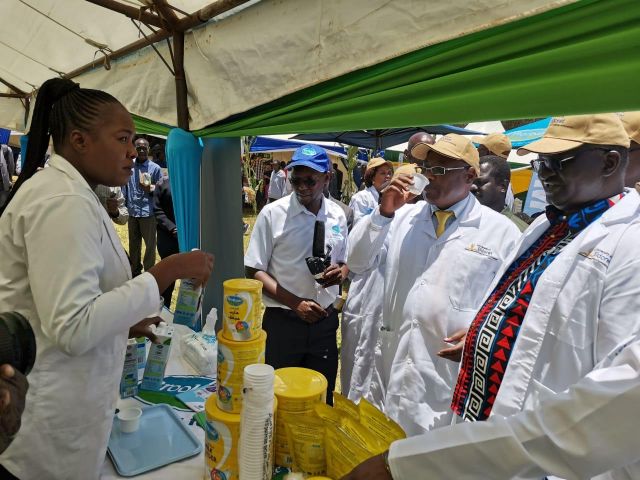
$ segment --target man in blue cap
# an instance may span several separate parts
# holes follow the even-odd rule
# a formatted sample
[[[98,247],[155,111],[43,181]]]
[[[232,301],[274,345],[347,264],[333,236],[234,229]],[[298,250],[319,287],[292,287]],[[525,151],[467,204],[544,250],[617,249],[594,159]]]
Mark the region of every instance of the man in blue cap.
[[[266,205],[257,217],[245,258],[246,276],[263,282],[263,301],[266,308],[263,319],[263,328],[267,333],[266,362],[275,368],[290,367],[306,367],[322,373],[328,380],[327,402],[331,403],[331,393],[334,389],[338,362],[336,335],[338,324],[338,313],[332,306],[338,296],[339,286],[346,278],[347,220],[341,208],[324,197],[323,192],[330,182],[331,165],[326,150],[315,145],[303,145],[295,151],[288,167],[293,193]]]

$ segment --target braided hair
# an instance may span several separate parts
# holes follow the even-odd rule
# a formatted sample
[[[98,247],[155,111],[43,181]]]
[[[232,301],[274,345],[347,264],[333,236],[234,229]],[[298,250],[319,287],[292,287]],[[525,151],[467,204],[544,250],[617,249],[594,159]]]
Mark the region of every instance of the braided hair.
[[[52,78],[43,83],[38,92],[28,137],[27,147],[21,172],[5,204],[0,210],[0,216],[9,204],[22,184],[34,175],[36,171],[44,166],[46,152],[51,136],[54,148],[59,152],[69,133],[74,129],[86,131],[91,131],[99,117],[103,105],[108,104],[119,103],[117,99],[105,92],[98,90],[80,88],[78,84],[67,79],[61,78]]]

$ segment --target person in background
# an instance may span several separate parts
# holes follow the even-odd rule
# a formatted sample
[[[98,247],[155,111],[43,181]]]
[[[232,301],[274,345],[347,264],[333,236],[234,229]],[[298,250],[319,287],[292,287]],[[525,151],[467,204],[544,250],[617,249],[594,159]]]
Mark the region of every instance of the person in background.
[[[630,140],[630,145],[628,157],[628,163],[625,178],[625,186],[631,188],[640,188],[639,181],[640,183],[640,112],[627,112],[619,114]]]
[[[153,212],[156,220],[157,228],[157,247],[160,257],[163,259],[175,254],[179,253],[178,237],[171,190],[170,180],[168,177],[163,179],[162,183],[155,189],[153,196]],[[160,294],[163,298],[165,307],[170,308],[175,282],[173,282]]]
[[[96,185],[94,190],[100,202],[107,212],[107,213],[114,223],[121,225],[127,224],[129,216],[127,206],[126,208],[124,196],[120,187],[109,187],[102,185]]]
[[[638,386],[640,321],[640,278],[637,274],[640,263],[637,244],[640,233],[640,197],[637,192],[624,186],[629,137],[619,117],[613,114],[554,117],[542,138],[519,149],[518,153],[538,153],[531,167],[538,173],[550,205],[520,239],[482,303],[466,335],[463,358],[451,406],[462,421],[477,422],[477,426],[465,425],[392,445],[388,461],[394,480],[418,478],[423,471],[442,473],[444,465],[450,478],[542,478],[546,475],[573,478],[640,478],[640,454],[637,448],[637,417],[625,409],[634,398],[632,385]],[[633,352],[614,368],[607,367],[631,345]],[[384,468],[353,478],[385,478]],[[629,455],[628,443],[636,449]]]
[[[471,192],[481,204],[493,210],[502,214],[508,218],[517,226],[520,231],[524,231],[529,226],[526,222],[514,214],[511,209],[506,206],[505,199],[510,182],[511,172],[508,163],[501,157],[494,155],[486,155],[480,157],[480,171],[471,188]]]
[[[21,420],[25,405],[25,399],[28,388],[28,383],[25,376],[10,365],[6,364],[0,366],[0,454],[5,451],[11,442],[14,435],[20,430]]]
[[[407,146],[403,153],[403,163],[413,163],[417,164],[419,163],[418,159],[414,158],[411,154],[411,150],[416,144],[421,143],[431,145],[435,144],[435,139],[432,135],[425,132],[419,132],[414,134],[408,139]]]
[[[462,136],[450,134],[443,137],[433,145],[418,143],[412,148],[411,155],[423,164],[423,174],[430,180],[424,191],[427,202],[405,205],[413,196],[408,190],[412,183],[411,175],[399,175],[384,189],[380,206],[357,223],[349,237],[348,268],[357,274],[365,273],[379,264],[384,264],[383,316],[379,334],[383,360],[380,391],[384,392],[384,412],[402,426],[409,437],[451,423],[450,401],[458,369],[449,351],[461,341],[482,299],[506,257],[521,234],[513,223],[498,213],[480,204],[469,191],[479,169],[478,153],[471,142]]]
[[[37,344],[37,355],[31,372],[21,428],[11,444],[0,456],[0,479],[97,479],[104,461],[113,420],[128,336],[153,336],[148,326],[159,321],[160,292],[178,278],[193,278],[198,285],[207,282],[213,266],[213,255],[198,251],[168,257],[133,279],[128,260],[111,220],[92,189],[97,185],[122,186],[129,180],[136,152],[133,145],[135,128],[130,114],[115,98],[103,91],[82,88],[68,79],[54,78],[45,82],[38,91],[22,171],[0,216],[0,311],[14,311],[29,319]],[[47,168],[42,168],[51,134],[54,150]]]
[[[286,195],[286,175],[280,164],[276,159],[272,163],[272,171],[270,177],[268,195],[268,199],[269,203],[279,199]]]
[[[340,207],[345,215],[347,222],[347,228],[350,233],[353,225],[354,219],[354,214],[353,209],[346,204],[331,195],[329,187],[324,189],[324,196],[328,199],[333,202]],[[332,172],[333,176],[335,172]]]
[[[473,136],[471,140],[478,145],[477,149],[480,157],[490,155],[494,155],[504,159],[506,161],[511,151],[512,147],[510,139],[504,133],[493,133],[483,136]]]
[[[154,163],[155,163],[162,169],[166,169],[167,167],[165,152],[163,145],[156,143],[151,148],[152,159]]]
[[[265,306],[263,329],[267,332],[266,363],[276,368],[297,366],[313,369],[323,374],[328,380],[327,402],[331,403],[337,374],[338,356],[336,337],[339,319],[333,304],[338,296],[339,287],[347,277],[346,256],[348,232],[345,215],[339,206],[325,198],[323,192],[328,186],[330,178],[329,157],[323,148],[313,145],[304,145],[295,151],[288,167],[294,193],[265,206],[256,219],[244,261],[247,277],[263,282],[263,302]],[[324,250],[327,267],[319,269],[317,281],[305,259],[314,255],[314,240],[317,236],[320,240],[319,250]]]
[[[365,216],[371,214],[378,205],[382,187],[390,180],[393,174],[393,167],[391,163],[381,158],[373,158],[368,162],[364,177],[364,182],[367,188],[354,194],[350,200],[349,207],[354,211],[354,225]]]
[[[338,164],[333,162],[332,167],[332,174],[329,187],[329,190],[333,198],[339,200],[341,199],[342,179],[342,172],[338,168]]]
[[[0,208],[4,205],[9,197],[12,187],[12,179],[11,175],[9,171],[9,166],[6,160],[4,153],[0,151]]]
[[[4,143],[0,148],[4,156],[7,163],[8,172],[11,177],[18,175],[16,168],[16,162],[14,159],[13,149]]]
[[[129,214],[128,226],[129,244],[129,254],[133,276],[138,276],[142,271],[142,267],[146,272],[155,264],[156,256],[156,222],[153,212],[153,190],[162,182],[162,173],[160,167],[148,159],[149,143],[145,138],[139,138],[134,142],[137,154],[132,174],[123,189],[126,204]],[[145,255],[141,264],[141,250],[143,239],[145,244]]]

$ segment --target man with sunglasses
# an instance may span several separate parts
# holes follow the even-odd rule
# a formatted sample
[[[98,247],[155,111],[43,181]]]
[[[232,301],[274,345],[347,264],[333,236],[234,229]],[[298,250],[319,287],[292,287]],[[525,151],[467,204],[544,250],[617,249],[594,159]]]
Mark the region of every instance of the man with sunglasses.
[[[383,456],[363,466],[348,479],[414,479],[426,470],[441,479],[444,471],[449,478],[542,478],[548,474],[569,478],[640,478],[640,456],[637,449],[637,421],[635,428],[630,386],[637,385],[640,291],[638,239],[640,235],[640,198],[634,189],[624,188],[629,138],[617,114],[554,117],[542,139],[518,151],[538,153],[531,166],[538,172],[550,206],[528,229],[503,267],[467,333],[462,363],[451,407],[466,422],[428,435],[393,444],[388,455],[389,472],[385,472]],[[631,347],[633,355],[622,354]]]
[[[142,271],[143,264],[145,272],[155,264],[156,256],[156,222],[153,210],[153,192],[156,186],[162,182],[162,172],[160,167],[148,158],[149,150],[149,142],[144,138],[138,138],[135,142],[137,155],[129,182],[122,189],[129,215],[128,224],[129,248],[129,254],[133,277],[139,275]],[[143,239],[145,244],[145,254],[141,265],[141,249]]]
[[[384,411],[405,429],[409,437],[451,423],[450,401],[459,365],[449,359],[451,346],[459,342],[506,255],[511,251],[520,233],[513,223],[502,215],[480,204],[469,191],[479,168],[477,151],[468,139],[451,133],[434,144],[418,143],[412,148],[411,155],[424,165],[423,172],[429,182],[424,191],[427,202],[406,205],[413,196],[408,190],[412,183],[411,174],[397,175],[383,192],[380,206],[355,226],[350,237],[348,266],[351,270],[359,274],[384,264],[384,293],[382,327],[379,336],[382,360],[381,385],[375,389],[385,392]]]
[[[304,145],[295,151],[288,167],[293,193],[265,206],[257,217],[245,258],[246,276],[263,282],[263,302],[266,308],[263,319],[263,328],[267,333],[266,362],[275,368],[290,367],[306,367],[322,373],[328,380],[327,402],[331,402],[337,374],[338,354],[336,339],[338,324],[338,313],[332,306],[338,295],[339,285],[347,278],[348,270],[345,264],[348,232],[346,218],[340,206],[325,198],[323,191],[329,185],[331,166],[328,155],[323,148],[313,145]],[[324,258],[327,266],[314,278],[307,261],[308,257]]]

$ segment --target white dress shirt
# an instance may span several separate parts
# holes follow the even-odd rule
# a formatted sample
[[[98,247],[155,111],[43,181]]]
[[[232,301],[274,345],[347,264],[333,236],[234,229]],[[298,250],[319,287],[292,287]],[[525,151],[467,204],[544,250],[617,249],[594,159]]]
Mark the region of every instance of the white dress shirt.
[[[346,218],[341,208],[333,202],[322,198],[322,206],[316,216],[301,205],[294,193],[264,207],[258,216],[253,230],[244,262],[245,266],[267,272],[284,288],[299,297],[314,300],[324,308],[332,304],[338,295],[338,286],[323,288],[314,279],[307,266],[305,258],[311,256],[315,224],[316,220],[325,222],[325,247],[331,246],[331,259],[334,264],[346,262],[347,244],[347,225]],[[289,308],[266,295],[262,298],[266,307]]]
[[[281,169],[277,171],[272,171],[270,178],[268,193],[268,198],[272,200],[276,200],[281,198],[286,195],[286,188],[287,178],[285,172]]]

